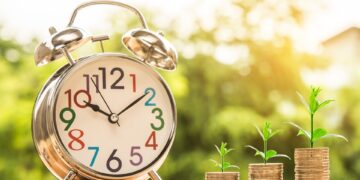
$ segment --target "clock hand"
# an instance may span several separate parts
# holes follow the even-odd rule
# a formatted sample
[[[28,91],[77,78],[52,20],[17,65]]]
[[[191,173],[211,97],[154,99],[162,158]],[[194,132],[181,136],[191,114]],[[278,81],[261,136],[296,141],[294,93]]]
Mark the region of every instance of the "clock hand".
[[[110,108],[102,94],[98,87],[96,85],[93,79],[91,78],[90,78],[97,91],[98,91],[102,99],[107,107],[111,114],[113,113]]]
[[[120,116],[118,115],[120,115],[127,110],[133,106],[147,95],[149,92],[147,92],[141,96],[131,103],[116,115]]]
[[[108,117],[111,115],[107,113],[100,109],[100,107],[98,105],[89,103],[90,102],[83,101],[86,105],[86,106],[90,107],[93,111],[102,113],[103,114],[107,116]]]
[[[98,91],[100,95],[105,104],[110,112],[110,114],[107,114],[109,122],[113,124],[116,123],[117,123],[118,127],[119,126],[121,125],[118,123],[118,117],[115,113],[114,114],[111,110],[108,104],[102,94],[98,87],[96,85],[93,79],[91,78],[90,78],[97,91],[97,93]],[[95,108],[96,110],[96,107]],[[100,111],[100,108],[99,109]]]
[[[100,107],[98,105],[89,103],[90,102],[82,101],[87,105],[85,106],[89,106],[93,111],[102,113],[103,114],[107,116],[110,123],[117,123],[118,127],[119,126],[121,125],[118,123],[118,116],[115,114],[114,113],[110,114],[107,113],[100,109]]]

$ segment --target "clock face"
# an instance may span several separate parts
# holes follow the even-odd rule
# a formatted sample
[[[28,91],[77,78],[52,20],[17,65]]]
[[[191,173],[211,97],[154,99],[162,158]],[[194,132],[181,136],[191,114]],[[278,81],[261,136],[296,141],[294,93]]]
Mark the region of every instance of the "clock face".
[[[154,164],[166,151],[173,137],[176,124],[175,116],[175,107],[171,93],[158,74],[149,67],[141,63],[127,58],[111,56],[99,56],[94,59],[80,61],[81,65],[72,69],[62,81],[55,100],[54,123],[58,139],[71,158],[82,167],[106,176],[129,176],[140,172]]]

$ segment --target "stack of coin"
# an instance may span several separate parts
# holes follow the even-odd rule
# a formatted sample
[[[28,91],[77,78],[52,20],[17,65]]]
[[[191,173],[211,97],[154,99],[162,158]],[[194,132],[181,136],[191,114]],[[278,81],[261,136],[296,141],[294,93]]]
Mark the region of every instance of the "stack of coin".
[[[265,164],[249,164],[249,168],[248,177],[249,180],[283,180],[283,164],[281,163],[269,163]]]
[[[207,172],[205,175],[205,180],[240,180],[240,173],[238,172]]]
[[[304,179],[309,180],[329,180],[330,178],[329,161],[329,149],[327,148],[296,148],[295,151],[294,160],[295,158],[295,180],[300,180]]]

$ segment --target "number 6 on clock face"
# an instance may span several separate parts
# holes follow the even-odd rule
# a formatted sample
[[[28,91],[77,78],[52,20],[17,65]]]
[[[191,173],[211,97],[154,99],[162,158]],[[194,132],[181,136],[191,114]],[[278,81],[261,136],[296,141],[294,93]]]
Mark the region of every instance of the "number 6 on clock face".
[[[162,78],[149,67],[140,62],[121,56],[95,56],[77,63],[77,67],[72,69],[62,80],[59,89],[56,94],[54,117],[54,128],[57,134],[57,138],[69,157],[73,158],[82,167],[94,173],[114,177],[128,177],[150,167],[163,160],[162,156],[168,151],[174,135],[176,123],[175,105],[171,93]]]

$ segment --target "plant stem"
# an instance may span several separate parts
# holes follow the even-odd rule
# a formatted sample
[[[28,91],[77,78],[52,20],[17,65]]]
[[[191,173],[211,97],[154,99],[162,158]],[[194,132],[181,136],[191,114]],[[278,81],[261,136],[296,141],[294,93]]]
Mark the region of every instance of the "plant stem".
[[[311,113],[311,136],[310,143],[310,147],[313,148],[313,127],[314,119],[314,115],[315,114]]]
[[[264,163],[266,166],[267,160],[266,154],[267,150],[267,140],[264,140]]]
[[[221,159],[222,166],[221,167],[221,171],[224,172],[224,156],[222,154]]]

